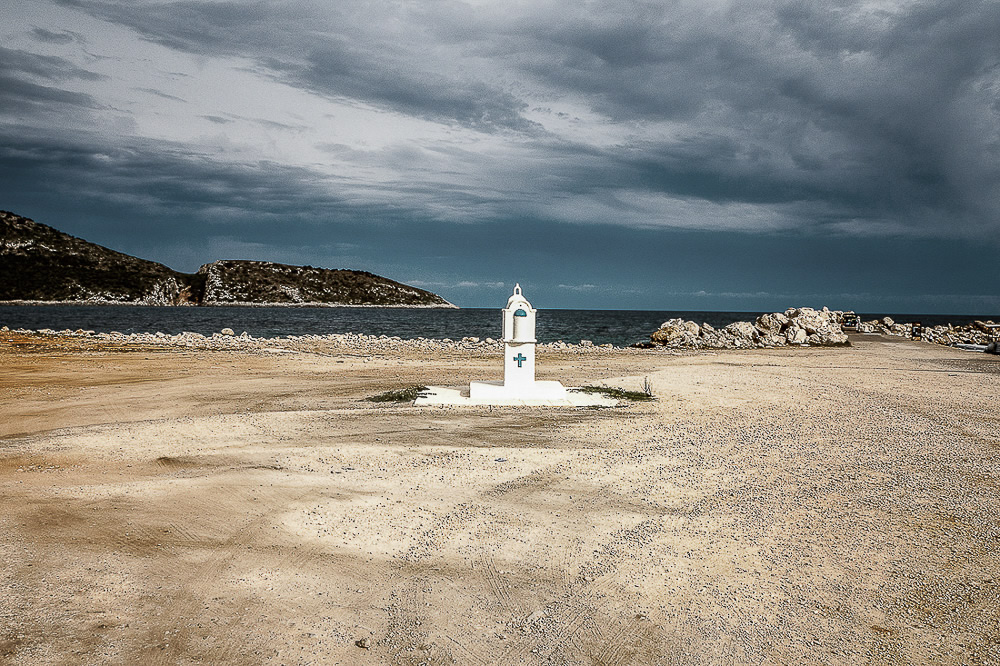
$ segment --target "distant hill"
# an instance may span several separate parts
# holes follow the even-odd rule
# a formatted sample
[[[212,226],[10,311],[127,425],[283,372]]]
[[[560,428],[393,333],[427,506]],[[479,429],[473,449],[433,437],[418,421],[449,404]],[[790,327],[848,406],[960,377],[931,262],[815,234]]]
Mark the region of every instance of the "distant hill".
[[[204,278],[204,302],[213,304],[252,303],[290,304],[313,303],[356,305],[426,305],[449,306],[448,302],[433,293],[399,283],[367,272],[350,270],[335,270],[257,261],[220,260],[202,266],[195,276]]]
[[[66,234],[48,226],[6,211],[0,211],[0,300],[69,301],[99,301],[166,305],[196,303],[199,295],[191,291],[196,281],[161,264],[126,255]]]
[[[158,263],[133,257],[83,240],[10,212],[0,210],[0,301],[21,301],[142,304],[151,305],[221,305],[225,304],[348,305],[455,307],[438,295],[363,271],[322,269],[309,266],[293,266],[268,262],[224,260],[203,265],[195,274],[180,273]]]

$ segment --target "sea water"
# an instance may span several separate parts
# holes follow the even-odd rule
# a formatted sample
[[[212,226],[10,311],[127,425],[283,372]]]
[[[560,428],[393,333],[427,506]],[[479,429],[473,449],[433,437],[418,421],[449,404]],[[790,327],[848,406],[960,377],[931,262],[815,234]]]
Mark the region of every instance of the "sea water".
[[[498,308],[431,309],[427,308],[328,307],[253,307],[231,306],[192,307],[57,305],[0,305],[0,325],[12,328],[70,330],[82,329],[102,332],[178,334],[187,331],[208,335],[230,327],[237,335],[245,331],[257,338],[311,334],[358,333],[406,338],[460,339],[464,337],[499,338],[501,331],[501,314]],[[753,321],[760,312],[604,310],[541,309],[538,314],[536,332],[539,342],[564,341],[570,343],[589,340],[596,344],[628,345],[645,340],[666,320],[676,318],[710,324],[718,329],[738,320]],[[988,315],[922,315],[889,315],[898,322],[919,321],[926,326],[951,323],[964,324],[977,319],[989,319]],[[863,314],[862,319],[867,320],[886,316]]]

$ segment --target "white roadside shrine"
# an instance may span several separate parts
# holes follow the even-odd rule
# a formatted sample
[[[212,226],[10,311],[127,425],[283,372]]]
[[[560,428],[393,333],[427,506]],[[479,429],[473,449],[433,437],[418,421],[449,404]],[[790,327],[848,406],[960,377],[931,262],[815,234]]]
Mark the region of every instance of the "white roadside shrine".
[[[535,381],[535,325],[536,311],[522,294],[521,286],[517,284],[502,313],[503,317],[504,369],[504,382],[471,382],[470,387],[470,397],[473,401],[520,400],[558,401],[566,399],[567,390],[559,381]]]
[[[471,382],[467,391],[451,388],[431,387],[415,401],[416,405],[466,404],[471,405],[610,406],[618,403],[602,395],[569,390],[558,381],[539,381],[535,379],[536,311],[524,296],[518,283],[502,312],[502,340],[504,347],[504,373],[502,382],[484,381]]]

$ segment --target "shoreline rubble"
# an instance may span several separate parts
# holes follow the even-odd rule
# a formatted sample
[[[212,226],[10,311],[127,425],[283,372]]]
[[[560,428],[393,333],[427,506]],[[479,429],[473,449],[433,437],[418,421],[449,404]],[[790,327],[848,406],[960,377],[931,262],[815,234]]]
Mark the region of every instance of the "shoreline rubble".
[[[404,338],[393,336],[350,333],[288,335],[272,337],[255,337],[245,331],[238,335],[229,327],[211,335],[192,332],[169,334],[161,332],[125,333],[114,331],[106,333],[80,329],[12,329],[3,325],[0,333],[49,338],[59,337],[80,339],[98,343],[127,344],[219,350],[268,351],[268,347],[280,346],[297,345],[321,343],[363,352],[391,352],[395,350],[458,350],[491,352],[503,350],[503,342],[492,338],[465,337],[460,339]],[[586,339],[577,344],[564,342],[539,343],[537,347],[542,350],[582,353],[620,352],[629,348],[616,347],[609,343],[597,345]]]
[[[1000,337],[1000,325],[991,320],[983,321],[977,320],[968,324],[955,326],[951,324],[945,325],[926,326],[920,325],[919,336],[914,336],[914,325],[919,322],[898,323],[888,316],[883,318],[859,322],[857,329],[859,333],[888,335],[920,340],[945,346],[972,345],[984,345],[988,347]]]
[[[737,321],[718,330],[707,323],[700,324],[676,318],[668,320],[650,335],[650,342],[637,343],[638,347],[649,348],[660,346],[676,349],[739,349],[818,346],[825,347],[851,345],[844,328],[863,334],[877,334],[908,338],[951,347],[971,349],[982,347],[988,353],[1000,353],[1000,325],[990,320],[973,322],[963,325],[945,325],[923,326],[918,322],[898,323],[888,316],[862,322],[853,311],[832,311],[825,307],[820,310],[801,306],[778,312],[761,314],[755,321]],[[856,323],[847,327],[848,319],[855,319]]]

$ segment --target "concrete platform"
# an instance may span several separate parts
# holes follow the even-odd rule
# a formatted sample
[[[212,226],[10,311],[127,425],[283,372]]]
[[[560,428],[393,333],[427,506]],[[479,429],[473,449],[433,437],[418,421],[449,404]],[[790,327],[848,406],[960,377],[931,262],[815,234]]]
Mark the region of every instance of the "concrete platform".
[[[544,402],[565,400],[567,396],[567,389],[558,381],[527,381],[508,384],[504,382],[488,381],[469,382],[469,396],[473,401],[519,400],[546,401]]]
[[[598,393],[587,393],[571,388],[565,388],[561,398],[531,397],[514,398],[498,393],[488,397],[471,398],[469,387],[461,388],[429,387],[414,403],[416,406],[439,405],[472,406],[542,406],[565,407],[612,407],[617,405],[618,401]]]

